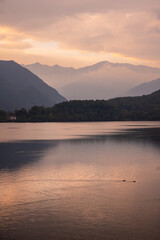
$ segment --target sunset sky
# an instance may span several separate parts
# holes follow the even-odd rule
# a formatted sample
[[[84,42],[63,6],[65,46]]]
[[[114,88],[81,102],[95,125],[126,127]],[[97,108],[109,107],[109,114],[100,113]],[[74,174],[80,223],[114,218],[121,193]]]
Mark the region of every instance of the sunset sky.
[[[100,61],[123,62],[127,62],[137,64],[143,64],[158,67],[160,67],[160,0],[68,0],[0,0],[0,52],[1,60],[14,60],[20,63],[27,64],[37,62],[50,65],[59,64],[65,66],[79,67],[95,63]]]

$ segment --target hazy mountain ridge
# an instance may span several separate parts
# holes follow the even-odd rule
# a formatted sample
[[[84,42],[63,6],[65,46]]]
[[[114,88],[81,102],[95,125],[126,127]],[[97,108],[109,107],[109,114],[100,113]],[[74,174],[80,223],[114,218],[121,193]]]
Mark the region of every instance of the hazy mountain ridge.
[[[78,74],[77,70],[71,67],[62,67],[58,65],[49,66],[47,65],[43,65],[39,63],[35,63],[33,64],[25,65],[21,65],[23,66],[41,78],[48,84],[51,86],[56,88],[57,89],[66,84],[74,81],[74,79],[72,79],[75,75],[75,78]]]
[[[150,94],[160,89],[160,78],[158,78],[158,79],[150,81],[151,82],[147,82],[139,85],[131,89],[123,95],[126,96],[140,96]]]
[[[35,105],[48,107],[61,102],[67,100],[59,94],[56,90],[49,86],[39,78],[31,72],[25,68],[13,61],[0,61],[0,109],[11,111],[18,109],[22,107],[28,109]]]
[[[54,87],[64,96],[68,99],[72,100],[77,99],[108,99],[120,96],[122,96],[132,88],[140,84],[159,78],[160,74],[160,68],[156,68],[140,65],[134,65],[126,63],[111,63],[107,61],[103,61],[90,66],[85,67],[76,69],[71,67],[62,67],[58,65],[50,66],[42,65],[38,63],[25,66],[28,69],[42,77],[42,79],[50,85]]]

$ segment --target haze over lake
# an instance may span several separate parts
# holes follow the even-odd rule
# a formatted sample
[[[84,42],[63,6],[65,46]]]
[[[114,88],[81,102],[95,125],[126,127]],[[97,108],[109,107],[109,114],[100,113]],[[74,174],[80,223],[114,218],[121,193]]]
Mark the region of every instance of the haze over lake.
[[[74,239],[87,240],[115,239],[122,240],[158,240],[160,236],[160,193],[159,189],[160,179],[160,122],[90,122],[86,123],[0,123],[0,130],[0,194],[0,239],[11,240],[45,240],[70,240]]]

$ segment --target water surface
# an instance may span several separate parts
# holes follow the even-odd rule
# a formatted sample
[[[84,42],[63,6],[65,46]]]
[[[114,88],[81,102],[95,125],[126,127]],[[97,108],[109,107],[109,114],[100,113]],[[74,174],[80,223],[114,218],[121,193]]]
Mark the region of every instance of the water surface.
[[[160,234],[160,122],[105,122],[101,123],[6,123],[0,124],[0,233],[0,239],[13,240],[45,240],[70,240],[74,239],[87,240],[112,239],[160,240]]]

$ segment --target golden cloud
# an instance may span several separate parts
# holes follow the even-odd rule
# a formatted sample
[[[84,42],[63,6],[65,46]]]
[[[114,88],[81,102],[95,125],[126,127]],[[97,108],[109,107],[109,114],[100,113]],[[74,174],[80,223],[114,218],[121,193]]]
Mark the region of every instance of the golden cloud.
[[[125,58],[130,59],[159,63],[159,54],[160,48],[159,44],[160,36],[160,20],[159,16],[160,2],[156,0],[139,0],[132,1],[124,0],[120,1],[114,0],[71,0],[59,1],[55,0],[51,1],[50,0],[42,1],[43,0],[33,1],[15,0],[13,1],[7,0],[5,1],[0,1],[0,19],[1,23],[0,32],[0,46],[1,50],[8,49],[11,51],[18,49],[23,53],[31,55],[35,53],[40,56],[53,53],[52,59],[57,59],[63,55],[68,54],[68,58],[76,52],[76,58],[81,57],[83,52],[91,54],[96,54],[96,56],[103,56],[108,54]],[[33,43],[37,42],[37,46]],[[48,47],[50,42],[50,50]],[[57,46],[53,46],[56,42]]]

